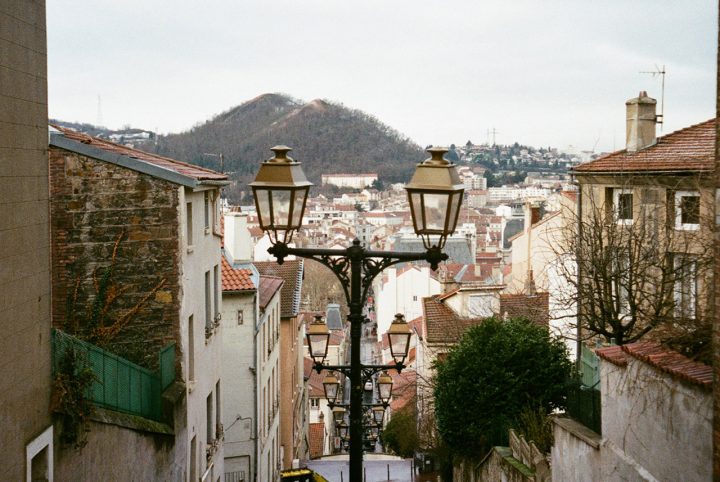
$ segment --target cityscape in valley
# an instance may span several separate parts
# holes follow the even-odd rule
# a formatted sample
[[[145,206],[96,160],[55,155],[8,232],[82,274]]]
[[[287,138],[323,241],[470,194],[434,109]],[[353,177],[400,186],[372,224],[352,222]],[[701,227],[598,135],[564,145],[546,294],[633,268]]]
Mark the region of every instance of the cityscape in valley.
[[[674,131],[664,132],[664,92],[630,91],[615,99],[625,125],[625,142],[613,151],[499,142],[495,127],[478,133],[479,137],[423,147],[370,114],[324,98],[306,102],[281,93],[263,93],[183,132],[171,135],[129,126],[119,129],[48,117],[46,6],[44,1],[9,0],[0,10],[3,25],[0,94],[0,277],[3,336],[0,459],[8,480],[47,481],[84,480],[245,482],[614,481],[720,481],[720,388],[716,382],[720,360],[717,268],[719,157],[717,119],[700,118]]]

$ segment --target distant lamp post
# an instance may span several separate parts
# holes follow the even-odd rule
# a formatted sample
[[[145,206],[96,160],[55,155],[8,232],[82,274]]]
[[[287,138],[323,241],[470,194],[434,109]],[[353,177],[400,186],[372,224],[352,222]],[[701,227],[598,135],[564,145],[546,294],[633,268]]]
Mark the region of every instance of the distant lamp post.
[[[340,407],[336,406],[337,407],[333,407],[332,412],[333,418],[337,425],[338,424],[344,420],[344,415],[345,417],[346,410],[344,407]]]
[[[388,405],[391,397],[392,391],[393,381],[391,377],[386,373],[388,372],[383,372],[377,379],[377,384],[379,395],[379,399],[384,405]]]
[[[329,372],[323,379],[323,386],[326,398],[330,406],[333,406],[336,402],[339,389],[339,383],[338,379],[333,372]]]
[[[319,372],[327,369],[341,372],[350,378],[349,428],[350,434],[350,480],[354,482],[362,480],[363,426],[363,382],[383,370],[392,369],[399,371],[404,367],[396,359],[405,359],[408,342],[398,340],[393,356],[396,360],[395,365],[368,365],[361,362],[360,344],[365,317],[363,311],[372,282],[384,269],[401,262],[427,261],[434,271],[449,256],[441,251],[446,239],[455,229],[463,194],[463,186],[453,164],[443,159],[444,149],[430,149],[431,158],[419,165],[407,189],[415,231],[423,240],[426,252],[373,251],[363,247],[357,238],[349,247],[342,249],[298,248],[288,246],[296,230],[300,229],[310,185],[300,164],[288,157],[289,147],[277,146],[273,148],[274,157],[262,163],[255,180],[250,185],[253,190],[260,226],[269,235],[272,247],[267,250],[281,265],[287,256],[292,255],[314,260],[330,268],[342,285],[349,311],[348,319],[350,326],[350,364],[341,366],[323,366],[330,336],[324,323],[312,323],[308,329],[308,342],[315,369]],[[392,379],[384,372],[378,379],[378,387],[383,404],[388,405],[392,390]]]
[[[339,435],[342,439],[346,439],[348,434],[348,425],[347,423],[343,421],[338,426],[338,431]]]
[[[403,364],[408,354],[411,335],[411,331],[408,324],[405,320],[403,314],[396,314],[395,318],[387,332],[388,336],[391,355],[396,364],[401,365]]]
[[[382,407],[373,407],[372,412],[373,416],[373,420],[377,426],[381,425],[383,422],[385,411],[386,410]]]
[[[301,163],[294,160],[287,155],[291,148],[281,145],[273,147],[274,157],[262,163],[254,182],[250,183],[254,196],[261,229],[269,233],[272,244],[279,242],[286,244],[291,242],[293,234],[301,226],[303,213],[309,189],[312,184],[307,179],[301,167]]]
[[[422,237],[425,249],[437,248],[442,249],[448,236],[454,232],[463,198],[464,186],[456,170],[455,165],[444,159],[444,154],[449,150],[439,147],[434,147],[426,150],[431,154],[431,158],[418,165],[410,183],[406,185],[415,232]]]
[[[306,335],[310,354],[311,357],[316,364],[322,364],[327,356],[330,333],[326,325],[322,320],[321,316],[318,314],[308,327]]]

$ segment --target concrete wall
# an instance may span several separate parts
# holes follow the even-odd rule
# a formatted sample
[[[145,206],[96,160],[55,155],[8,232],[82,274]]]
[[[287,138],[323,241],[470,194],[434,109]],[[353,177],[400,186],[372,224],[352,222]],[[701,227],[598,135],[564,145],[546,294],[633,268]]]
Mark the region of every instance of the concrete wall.
[[[603,455],[604,469],[635,472],[642,476],[646,472],[659,480],[709,481],[712,473],[711,459],[712,455],[712,398],[710,393],[697,386],[681,383],[647,364],[632,357],[628,357],[628,367],[622,368],[601,360],[602,431],[607,447]],[[606,481],[614,478],[613,472],[606,472]]]
[[[259,346],[256,363],[258,377],[257,381],[259,406],[258,415],[258,431],[257,480],[276,480],[282,459],[280,439],[280,345],[279,341],[280,319],[280,289],[266,306],[266,311],[259,316],[257,331],[261,332],[266,328],[267,338],[267,347]]]
[[[216,425],[222,421],[222,406],[218,417],[217,403],[219,383],[221,401],[224,383],[221,378],[222,330],[219,319],[213,322],[214,313],[222,313],[220,239],[214,226],[204,227],[204,206],[205,192],[179,188],[179,209],[181,238],[177,241],[180,253],[181,283],[180,330],[183,335],[182,340],[183,354],[188,350],[189,344],[187,337],[189,319],[192,314],[194,324],[195,378],[193,382],[188,381],[186,420],[187,433],[177,432],[178,443],[187,443],[186,460],[190,461],[192,449],[191,442],[194,436],[197,444],[197,455],[200,459],[197,463],[201,475],[209,470],[212,476],[209,480],[215,480],[218,474],[224,473],[223,462],[223,445],[216,428],[212,427],[210,437],[208,435],[207,398],[213,396],[211,424]],[[186,237],[186,203],[192,203],[192,245],[188,245]],[[206,319],[205,272],[210,275],[210,320]],[[217,270],[217,284],[215,280],[215,270]],[[216,214],[214,224],[219,222]],[[212,196],[217,199],[217,190]]]
[[[554,444],[551,451],[552,480],[559,482],[571,481],[578,482],[593,482],[603,480],[601,476],[601,453],[599,448],[601,440],[600,436],[591,431],[578,422],[571,419],[556,419],[554,430]]]
[[[0,109],[0,364],[5,376],[0,378],[0,461],[6,480],[24,480],[26,472],[26,446],[50,426],[49,406],[51,379],[50,356],[50,293],[47,150],[47,81],[45,0],[7,0],[0,4]]]
[[[257,297],[254,291],[239,293],[223,293],[222,331],[223,329],[222,376],[224,381],[223,399],[224,403],[223,422],[225,429],[224,455],[225,459],[225,473],[243,471],[248,479],[255,471],[255,434],[256,420],[255,343],[257,339],[254,332],[257,309]],[[238,311],[243,311],[242,324],[238,320]]]

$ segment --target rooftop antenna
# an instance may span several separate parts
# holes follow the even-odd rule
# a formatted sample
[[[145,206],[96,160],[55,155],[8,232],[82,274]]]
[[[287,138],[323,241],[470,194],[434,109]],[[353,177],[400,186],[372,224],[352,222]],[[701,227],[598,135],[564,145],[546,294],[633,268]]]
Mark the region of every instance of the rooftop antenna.
[[[664,99],[665,81],[666,69],[664,64],[661,69],[656,63],[654,71],[641,71],[638,73],[645,74],[649,74],[654,77],[661,76],[661,95],[660,114],[656,116],[656,123],[660,125],[661,133],[664,119]]]
[[[102,108],[101,101],[101,97],[102,96],[98,95],[97,100],[97,126],[102,128],[103,124]]]

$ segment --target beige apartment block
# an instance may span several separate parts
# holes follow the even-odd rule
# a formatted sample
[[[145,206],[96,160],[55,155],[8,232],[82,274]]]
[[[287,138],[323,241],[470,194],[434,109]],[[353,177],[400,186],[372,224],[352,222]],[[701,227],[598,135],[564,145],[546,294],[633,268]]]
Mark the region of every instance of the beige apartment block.
[[[53,433],[49,411],[51,380],[50,345],[50,293],[47,148],[47,74],[45,1],[7,0],[0,4],[0,159],[0,331],[0,366],[4,375],[0,379],[0,462],[5,480],[53,479]]]

